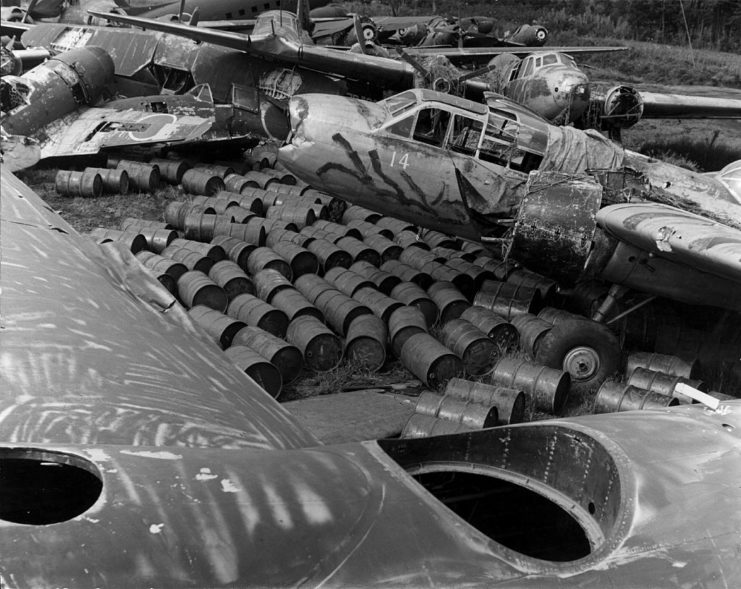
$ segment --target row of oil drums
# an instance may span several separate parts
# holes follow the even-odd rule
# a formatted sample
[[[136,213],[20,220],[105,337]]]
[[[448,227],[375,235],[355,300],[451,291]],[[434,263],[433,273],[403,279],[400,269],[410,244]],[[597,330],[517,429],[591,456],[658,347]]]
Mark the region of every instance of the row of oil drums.
[[[137,255],[160,276],[161,281],[174,280],[186,306],[210,306],[222,314],[234,296],[252,294],[249,289],[254,287],[262,298],[265,321],[281,309],[291,323],[296,315],[310,314],[329,323],[334,333],[345,338],[344,351],[348,359],[366,369],[377,370],[384,364],[387,338],[393,351],[413,373],[430,386],[439,387],[452,377],[463,374],[479,376],[491,370],[502,354],[517,345],[518,333],[508,321],[489,310],[472,305],[452,282],[437,280],[426,273],[396,259],[387,260],[379,268],[366,260],[349,258],[350,268],[340,265],[332,267],[319,277],[317,266],[295,278],[295,287],[291,289],[292,268],[288,258],[281,260],[273,250],[220,234],[207,244],[178,238],[176,233],[159,224],[128,219],[122,225],[129,235],[147,236],[149,250]],[[541,366],[535,371],[520,371],[520,379],[535,386],[531,392],[543,411],[558,412],[568,386],[564,373]],[[310,325],[305,328],[311,336],[304,343],[304,355],[309,357],[308,366],[316,370],[330,369],[336,365],[342,346],[327,334],[316,338]],[[442,336],[431,337],[428,330],[442,318]],[[216,339],[224,346],[224,330],[212,328]],[[424,260],[421,264],[439,274],[440,268]],[[293,242],[279,238],[274,244],[277,249]],[[503,357],[501,370],[492,373],[510,375]],[[311,308],[315,302],[323,308],[325,317]],[[189,274],[183,279],[186,286],[180,287],[179,279],[189,271],[202,274]],[[288,230],[276,229],[278,235],[285,238]],[[231,274],[227,271],[226,256],[231,260]],[[220,316],[218,325],[228,324]],[[376,315],[376,319],[359,315]],[[207,272],[214,280],[208,281]]]

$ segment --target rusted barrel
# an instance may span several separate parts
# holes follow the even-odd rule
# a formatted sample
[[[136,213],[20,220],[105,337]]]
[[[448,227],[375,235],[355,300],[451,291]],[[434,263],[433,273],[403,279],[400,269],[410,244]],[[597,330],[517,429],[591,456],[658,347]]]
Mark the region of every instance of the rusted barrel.
[[[699,363],[696,361],[688,362],[676,356],[662,354],[642,352],[634,352],[627,356],[625,374],[630,376],[636,368],[643,368],[689,379],[695,377],[698,371]]]
[[[458,243],[455,238],[437,231],[428,229],[424,229],[420,232],[420,236],[431,248],[440,247],[451,249],[457,249]]]
[[[388,323],[389,340],[395,356],[400,357],[403,346],[408,339],[413,335],[417,333],[427,333],[428,327],[424,315],[417,307],[406,305],[402,305],[394,310],[389,316]]]
[[[310,302],[315,303],[318,296],[323,292],[329,290],[336,290],[334,286],[323,278],[314,274],[305,274],[294,281],[294,285]]]
[[[253,275],[253,279],[256,290],[257,296],[270,304],[274,295],[281,290],[293,288],[292,282],[277,270],[270,268],[264,268]]]
[[[277,368],[281,375],[283,384],[288,384],[295,381],[299,377],[303,364],[303,358],[300,351],[297,347],[274,335],[260,328],[247,325],[234,336],[232,346],[241,345],[246,346],[257,352]]]
[[[628,377],[627,384],[641,389],[654,391],[664,395],[676,397],[682,403],[692,403],[693,401],[689,398],[676,392],[676,387],[680,382],[702,391],[706,390],[701,380],[689,379],[643,368],[637,366]]]
[[[177,239],[177,231],[166,229],[143,228],[137,231],[145,238],[148,249],[156,253],[160,253],[176,239]]]
[[[240,191],[241,196],[259,198],[263,204],[263,210],[267,211],[269,207],[274,206],[275,200],[280,198],[280,193],[273,191],[267,191],[257,187],[245,186]]]
[[[89,233],[90,237],[100,244],[112,241],[116,241],[125,244],[130,250],[134,254],[147,248],[147,243],[145,237],[139,233],[131,231],[122,231],[114,229],[96,228]]]
[[[500,260],[484,255],[476,258],[473,263],[482,267],[492,272],[498,281],[504,281],[510,273],[518,267],[513,262]]]
[[[239,206],[259,216],[263,216],[265,208],[263,202],[259,197],[244,195],[240,193],[236,193],[225,191],[216,192],[215,198],[221,198],[222,196],[227,194],[232,195],[236,194],[235,198],[238,197],[238,206]]]
[[[493,406],[485,406],[481,404],[431,392],[423,392],[419,397],[415,409],[416,413],[463,424],[473,429],[497,426],[497,408]]]
[[[247,262],[250,254],[257,246],[243,241],[236,238],[225,235],[219,235],[212,237],[210,244],[222,247],[226,253],[227,257],[238,265],[243,271],[247,271],[248,267]]]
[[[300,315],[290,322],[287,333],[287,340],[297,346],[304,356],[304,362],[306,367],[316,372],[325,372],[336,368],[341,362],[343,353],[341,340],[315,317],[310,315]]]
[[[506,278],[506,282],[518,286],[522,286],[535,289],[539,292],[542,301],[551,301],[558,292],[558,286],[556,282],[539,274],[521,268],[512,271]]]
[[[428,273],[435,280],[441,282],[451,282],[465,296],[468,301],[472,300],[476,291],[476,287],[473,279],[467,274],[459,272],[450,267],[435,261],[431,261],[422,266],[421,270]]]
[[[194,204],[210,206],[218,213],[223,214],[227,208],[234,206],[238,206],[239,202],[239,195],[234,195],[228,191],[220,191],[218,196],[195,195],[190,198],[190,202]],[[233,198],[235,196],[238,198]]]
[[[286,261],[289,264],[293,278],[295,279],[305,274],[316,274],[319,270],[319,262],[317,256],[308,250],[296,244],[285,241],[279,241],[272,246],[273,251]]]
[[[301,198],[306,190],[306,186],[289,185],[278,182],[276,183],[271,183],[269,187],[270,190],[289,197],[282,202],[289,202],[292,200],[304,200],[304,202],[318,202],[314,199],[303,199]]]
[[[214,226],[214,235],[225,235],[233,237],[245,242],[259,247],[264,246],[267,232],[262,218],[255,217],[250,219],[247,223],[243,224],[220,222]]]
[[[419,238],[418,234],[412,231],[405,230],[395,234],[394,237],[394,242],[401,246],[404,250],[412,248],[429,251],[429,245]]]
[[[327,220],[323,220],[319,219],[311,226],[314,228],[337,234],[342,237],[353,237],[359,240],[363,239],[362,233],[356,229]]]
[[[232,345],[232,341],[236,333],[246,326],[243,322],[204,305],[196,305],[188,310],[188,313],[211,337],[222,349],[226,349]]]
[[[451,268],[456,272],[460,274],[465,274],[473,280],[475,290],[479,290],[486,280],[495,280],[495,275],[490,271],[474,264],[461,258],[449,258],[445,263],[445,265]]]
[[[211,207],[199,205],[193,205],[192,203],[183,201],[169,201],[165,207],[164,214],[165,221],[170,227],[183,228],[185,218],[188,213],[194,212],[211,214],[215,215],[216,211]]]
[[[538,345],[543,337],[553,328],[553,324],[540,318],[532,313],[525,313],[515,316],[512,320],[512,325],[518,330],[520,344],[531,357],[535,357],[538,349]]]
[[[173,278],[176,284],[178,279],[189,270],[185,265],[150,251],[143,250],[135,254],[137,258],[142,264],[156,274],[166,273]]]
[[[258,182],[240,174],[232,173],[223,178],[225,186],[228,191],[240,193],[244,188],[261,188]]]
[[[390,230],[395,235],[396,235],[404,231],[415,232],[417,226],[394,217],[383,216],[375,221],[375,224],[382,228]]]
[[[399,258],[404,248],[383,236],[379,234],[377,235],[372,235],[364,237],[364,242],[375,251],[377,252],[380,258],[380,264],[390,260],[394,260]]]
[[[421,269],[430,262],[439,263],[435,255],[429,251],[419,248],[404,248],[399,257],[399,261],[414,268]]]
[[[356,291],[353,296],[357,301],[371,309],[374,314],[381,318],[387,323],[394,310],[404,305],[399,301],[391,298],[381,293],[373,287],[363,287]]]
[[[181,301],[186,307],[190,308],[199,305],[204,305],[220,312],[225,311],[229,302],[227,295],[224,290],[217,285],[205,274],[199,271],[188,271],[182,275],[178,281],[178,294]]]
[[[258,216],[253,212],[247,209],[240,206],[231,206],[226,208],[223,214],[226,216],[232,217],[232,221],[235,223],[239,223],[243,224],[249,222],[247,221]]]
[[[350,270],[357,273],[371,281],[380,292],[390,296],[392,289],[402,282],[400,277],[380,269],[365,261],[359,261],[350,266]]]
[[[317,218],[316,214],[312,208],[304,206],[299,206],[286,205],[282,206],[271,206],[266,213],[266,218],[269,219],[286,221],[292,223],[300,229],[315,222]]]
[[[455,378],[447,383],[445,390],[446,395],[468,401],[479,403],[485,406],[496,406],[498,425],[506,425],[524,422],[526,403],[526,397],[523,391],[512,388],[500,387],[479,382]]]
[[[192,209],[185,217],[181,226],[185,238],[200,241],[208,241],[212,239],[215,234],[215,227],[222,221],[231,223],[233,218],[226,219],[222,216],[203,212],[195,209]]]
[[[486,334],[468,321],[461,319],[453,319],[442,326],[442,343],[461,358],[465,373],[471,376],[480,376],[488,372],[499,358],[500,352],[492,340],[488,338]]]
[[[96,198],[101,196],[103,192],[103,182],[101,176],[95,172],[81,172],[75,171],[59,170],[56,175],[55,182],[55,189],[58,194],[65,196]]]
[[[497,346],[503,352],[514,350],[518,346],[519,340],[519,334],[516,328],[504,318],[489,310],[482,307],[473,306],[468,308],[461,314],[460,318],[469,321],[485,333]]]
[[[291,322],[297,317],[306,316],[311,316],[322,322],[326,319],[320,310],[307,299],[296,288],[286,288],[278,291],[271,297],[271,304],[284,312]]]
[[[279,370],[264,357],[247,346],[234,346],[225,350],[226,354],[235,365],[249,376],[273,398],[277,398],[282,390],[282,380]]]
[[[491,281],[486,280],[474,298],[474,304],[488,309],[510,320],[517,315],[528,313],[537,313],[541,305],[541,299],[538,291],[532,288],[515,286],[505,282]]]
[[[102,192],[108,194],[117,194],[124,195],[128,194],[129,186],[129,180],[128,173],[123,169],[119,169],[86,167],[83,173],[92,174],[99,174],[102,181]]]
[[[289,263],[271,249],[266,247],[258,247],[252,252],[248,258],[248,269],[250,274],[255,275],[263,269],[270,269],[275,270],[283,275],[286,279],[290,281],[292,277],[292,272]]]
[[[215,262],[212,258],[194,251],[186,249],[174,247],[171,245],[162,251],[162,255],[185,265],[191,271],[197,271],[208,274]]]
[[[382,264],[381,269],[391,273],[399,277],[404,281],[415,283],[425,290],[429,288],[435,281],[428,274],[412,267],[397,260],[390,260]]]
[[[359,232],[363,239],[373,236],[379,235],[384,237],[393,243],[393,232],[387,229],[385,229],[365,220],[359,219],[353,219],[346,223],[345,218],[343,215],[343,221],[347,226],[356,230]],[[350,210],[356,207],[349,207]]]
[[[427,291],[433,301],[440,311],[440,323],[443,325],[453,319],[459,318],[464,311],[471,306],[468,300],[455,285],[449,282],[434,282]]]
[[[270,187],[274,184],[279,184],[280,182],[275,178],[261,171],[252,170],[245,173],[244,177],[255,182],[259,185],[260,188],[266,189]]]
[[[442,387],[452,378],[462,376],[463,368],[461,360],[453,353],[432,336],[426,333],[415,333],[408,338],[401,350],[401,359],[404,366],[430,388],[435,389]]]
[[[465,252],[473,256],[472,260],[482,255],[485,250],[485,248],[479,243],[464,239],[460,241],[461,251]]]
[[[282,229],[276,229],[271,231],[267,234],[265,246],[273,248],[278,242],[286,242],[295,244],[304,247],[307,242],[312,239],[294,231]]]
[[[348,362],[361,369],[376,372],[382,368],[386,359],[386,347],[387,331],[385,321],[372,314],[361,314],[354,318],[346,329],[344,354]]]
[[[440,311],[436,304],[421,287],[412,282],[399,282],[389,293],[391,297],[396,299],[407,305],[418,308],[424,316],[427,327],[430,328],[437,323],[440,315]]]
[[[160,158],[154,158],[150,160],[150,164],[157,165],[160,173],[160,178],[165,180],[167,183],[175,185],[180,184],[184,173],[192,166],[183,160]]]
[[[343,237],[341,234],[339,234],[321,229],[313,225],[301,228],[300,234],[308,238],[317,239],[322,239],[334,243]]]
[[[295,176],[288,171],[274,168],[267,168],[260,171],[261,173],[271,177],[275,179],[282,185],[297,186],[297,180]]]
[[[608,380],[601,385],[595,398],[593,411],[595,414],[647,409],[659,409],[679,405],[679,399],[653,391],[646,390],[630,385]]]
[[[236,297],[229,304],[227,308],[227,314],[231,316],[239,319],[248,325],[258,327],[280,338],[285,338],[289,321],[285,313],[259,298],[255,296],[247,294],[241,294]]]
[[[340,291],[349,296],[354,296],[355,293],[362,288],[375,288],[375,284],[371,281],[356,272],[340,267],[334,267],[325,272],[324,279]]]
[[[153,193],[159,189],[160,179],[160,174],[159,167],[156,165],[127,160],[120,160],[117,166],[118,169],[122,169],[127,172],[129,181],[129,191],[135,191],[147,193]]]
[[[405,425],[400,435],[401,438],[412,439],[456,434],[475,431],[461,423],[415,413],[409,419]]]
[[[225,291],[230,301],[240,294],[255,294],[255,288],[252,281],[236,263],[230,260],[224,260],[216,262],[209,272],[209,277]]]
[[[274,145],[266,144],[255,147],[248,153],[245,156],[247,160],[253,162],[253,169],[260,169],[272,167],[274,166],[277,160],[277,149]]]
[[[353,320],[361,315],[368,314],[372,314],[371,310],[354,299],[341,292],[334,290],[325,290],[319,294],[314,302],[315,306],[319,309],[325,318],[327,324],[338,334],[344,336]]]
[[[533,400],[535,409],[554,414],[560,414],[565,404],[570,384],[570,375],[566,372],[524,360],[511,357],[506,357],[499,360],[490,374],[492,383],[499,385],[524,391]]]
[[[451,261],[462,261],[472,263],[476,256],[473,256],[462,251],[445,247],[435,246],[430,250],[436,257],[444,259],[446,264]],[[486,272],[486,270],[474,264],[471,265],[476,269],[476,273],[482,271]],[[492,273],[492,279],[494,278]]]
[[[222,177],[213,173],[197,169],[189,169],[182,176],[182,181],[183,190],[187,193],[192,194],[212,196],[220,191],[224,191],[226,188]]]
[[[223,180],[227,176],[235,173],[234,167],[216,164],[197,163],[192,169],[207,174],[220,177]]]
[[[361,221],[374,224],[383,216],[378,213],[357,205],[350,205],[344,212],[342,218],[342,222],[349,225],[353,221]]]
[[[323,239],[316,239],[305,245],[307,249],[316,255],[325,273],[335,267],[349,268],[352,263],[352,256],[347,252],[339,248],[332,243]]]
[[[216,262],[221,261],[226,259],[226,253],[222,247],[218,245],[210,243],[205,243],[194,240],[177,238],[170,243],[170,247],[184,249],[202,254],[211,258]]]

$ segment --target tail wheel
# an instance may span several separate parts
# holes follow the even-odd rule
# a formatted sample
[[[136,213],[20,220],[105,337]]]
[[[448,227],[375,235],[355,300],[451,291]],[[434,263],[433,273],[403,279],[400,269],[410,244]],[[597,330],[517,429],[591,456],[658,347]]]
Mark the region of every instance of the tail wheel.
[[[564,370],[571,375],[571,392],[578,394],[592,392],[619,369],[621,350],[618,338],[607,326],[593,321],[576,319],[561,322],[554,326],[540,341],[537,349],[536,360],[547,366]]]

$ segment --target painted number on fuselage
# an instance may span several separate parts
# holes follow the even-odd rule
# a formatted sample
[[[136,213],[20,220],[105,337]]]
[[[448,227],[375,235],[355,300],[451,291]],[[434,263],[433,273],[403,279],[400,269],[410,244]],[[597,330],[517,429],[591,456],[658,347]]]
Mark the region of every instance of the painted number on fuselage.
[[[397,160],[397,153],[395,150],[392,154],[390,164],[391,167],[398,167],[398,166],[402,167],[405,171],[409,164],[409,153],[403,153]]]

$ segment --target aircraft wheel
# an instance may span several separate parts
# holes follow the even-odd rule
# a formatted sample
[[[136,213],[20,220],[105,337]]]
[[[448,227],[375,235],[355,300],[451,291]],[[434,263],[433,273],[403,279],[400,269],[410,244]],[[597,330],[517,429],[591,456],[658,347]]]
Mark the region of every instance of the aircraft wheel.
[[[561,322],[554,326],[542,339],[539,343],[535,359],[549,367],[561,369],[569,373],[571,377],[571,393],[581,393],[594,392],[605,380],[619,369],[621,349],[617,336],[605,325],[589,320],[574,319]]]

